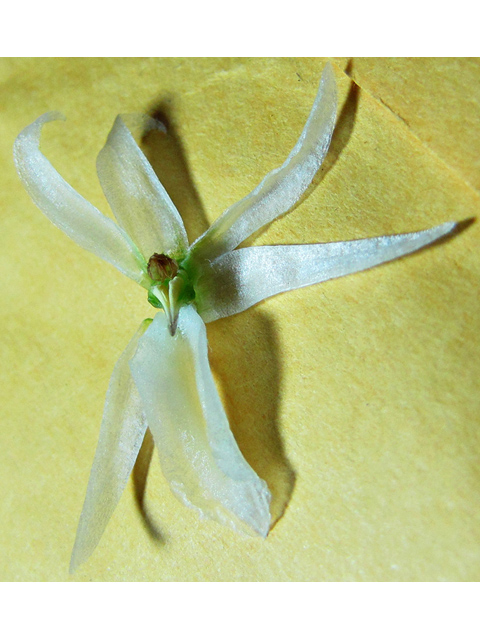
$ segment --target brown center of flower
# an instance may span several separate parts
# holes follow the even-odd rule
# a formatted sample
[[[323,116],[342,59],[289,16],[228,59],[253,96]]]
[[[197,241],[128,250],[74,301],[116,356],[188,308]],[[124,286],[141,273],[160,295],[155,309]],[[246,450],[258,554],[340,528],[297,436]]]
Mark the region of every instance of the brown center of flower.
[[[148,274],[153,281],[158,281],[171,280],[178,274],[178,265],[175,260],[163,254],[154,253],[149,259],[147,268]]]

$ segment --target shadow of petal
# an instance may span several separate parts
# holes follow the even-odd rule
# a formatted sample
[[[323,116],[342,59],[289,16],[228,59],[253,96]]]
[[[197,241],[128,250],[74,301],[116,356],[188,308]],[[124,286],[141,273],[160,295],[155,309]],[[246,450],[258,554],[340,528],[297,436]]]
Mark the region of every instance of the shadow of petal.
[[[144,523],[145,528],[152,540],[161,545],[165,544],[165,539],[156,523],[153,520],[147,509],[145,502],[146,487],[148,474],[154,450],[154,443],[153,438],[149,429],[147,429],[144,440],[135,463],[132,475],[136,502]]]
[[[149,110],[149,115],[156,120],[162,122],[167,130],[167,134],[156,131],[149,132],[142,139],[142,149],[167,192],[180,213],[185,226],[190,243],[203,233],[209,226],[189,165],[183,144],[177,130],[174,113],[174,100],[172,96],[166,96],[157,100]]]
[[[350,87],[348,93],[339,115],[337,121],[332,137],[330,147],[321,169],[314,180],[314,184],[317,179],[322,177],[331,170],[340,157],[350,140],[354,128],[357,115],[360,92],[360,88],[351,78]],[[350,76],[352,69],[352,61],[350,60],[345,70],[346,75]]]
[[[254,308],[245,313],[220,320],[208,325],[208,333],[211,346],[209,356],[212,369],[218,380],[218,384],[234,436],[245,458],[260,477],[266,481],[272,494],[271,511],[273,524],[282,516],[293,492],[295,481],[295,473],[285,454],[278,422],[278,413],[281,389],[281,365],[279,357],[278,340],[273,322],[266,313]]]

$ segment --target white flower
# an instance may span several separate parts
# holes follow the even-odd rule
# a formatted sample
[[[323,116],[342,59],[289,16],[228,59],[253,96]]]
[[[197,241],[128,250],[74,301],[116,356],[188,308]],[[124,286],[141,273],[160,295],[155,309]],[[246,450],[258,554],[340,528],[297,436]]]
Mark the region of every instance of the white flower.
[[[148,425],[158,448],[162,469],[174,493],[188,506],[235,529],[266,537],[270,526],[270,491],[243,457],[233,437],[209,367],[205,322],[237,313],[270,296],[362,270],[413,252],[451,232],[456,223],[447,223],[425,231],[353,241],[294,246],[269,246],[235,249],[250,235],[293,207],[311,183],[328,150],[336,115],[336,87],[332,67],[327,63],[311,113],[295,147],[281,167],[269,173],[251,193],[225,211],[206,232],[190,246],[181,217],[122,118],[118,116],[97,161],[98,177],[118,223],[103,215],[67,184],[38,149],[42,125],[63,116],[52,112],[41,117],[21,132],[15,143],[14,154],[18,173],[35,203],[50,220],[80,245],[107,261],[148,290],[149,302],[164,310],[144,322],[116,363],[108,389],[100,435],[72,556],[72,570],[88,558],[97,545],[129,478]]]

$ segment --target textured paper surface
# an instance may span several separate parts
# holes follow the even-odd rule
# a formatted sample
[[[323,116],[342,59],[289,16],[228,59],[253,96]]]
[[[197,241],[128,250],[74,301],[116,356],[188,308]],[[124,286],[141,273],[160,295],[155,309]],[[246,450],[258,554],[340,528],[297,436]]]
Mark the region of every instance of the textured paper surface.
[[[324,63],[322,59],[6,59],[0,60],[1,268],[0,396],[3,413],[0,430],[0,578],[4,580],[254,581],[315,580],[480,580],[479,297],[479,224],[473,224],[451,240],[375,270],[278,296],[239,315],[209,324],[210,361],[238,443],[249,463],[271,486],[277,515],[294,480],[293,492],[284,513],[265,541],[251,539],[199,518],[171,495],[154,454],[145,482],[145,466],[139,464],[95,554],[72,578],[68,576],[69,559],[97,440],[106,389],[113,366],[143,318],[153,315],[143,290],[65,237],[34,207],[14,171],[11,148],[17,133],[44,111],[63,110],[68,120],[45,128],[43,150],[66,179],[105,213],[109,213],[95,173],[95,161],[117,113],[148,112],[168,120],[169,138],[152,133],[142,145],[185,220],[191,241],[230,204],[241,198],[288,155],[308,115]],[[255,238],[255,244],[325,242],[404,232],[478,216],[480,175],[478,162],[480,71],[479,60],[334,59],[340,94],[340,119],[325,166],[303,203]],[[148,461],[148,441],[140,457]]]

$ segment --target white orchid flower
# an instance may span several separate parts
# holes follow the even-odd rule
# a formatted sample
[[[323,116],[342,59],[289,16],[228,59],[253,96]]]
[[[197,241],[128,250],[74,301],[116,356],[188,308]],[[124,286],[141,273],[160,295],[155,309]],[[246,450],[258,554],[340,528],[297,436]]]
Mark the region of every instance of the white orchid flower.
[[[102,258],[148,290],[148,300],[162,311],[144,322],[115,365],[107,394],[100,434],[71,560],[72,571],[89,557],[97,545],[128,480],[148,426],[158,449],[162,468],[173,492],[183,503],[236,530],[266,537],[271,524],[269,487],[246,462],[233,437],[209,365],[205,322],[235,314],[273,295],[366,269],[415,251],[451,232],[456,223],[448,223],[420,232],[325,244],[272,246],[235,248],[253,233],[293,207],[310,184],[327,153],[335,123],[337,99],[333,69],[327,64],[310,114],[300,138],[282,166],[270,172],[251,193],[225,211],[204,234],[190,246],[181,217],[122,118],[118,116],[97,161],[98,176],[117,222],[105,216],[65,182],[38,148],[44,123],[63,117],[56,113],[48,113],[23,130],[15,142],[14,155],[18,173],[34,202],[53,223],[84,248]]]

